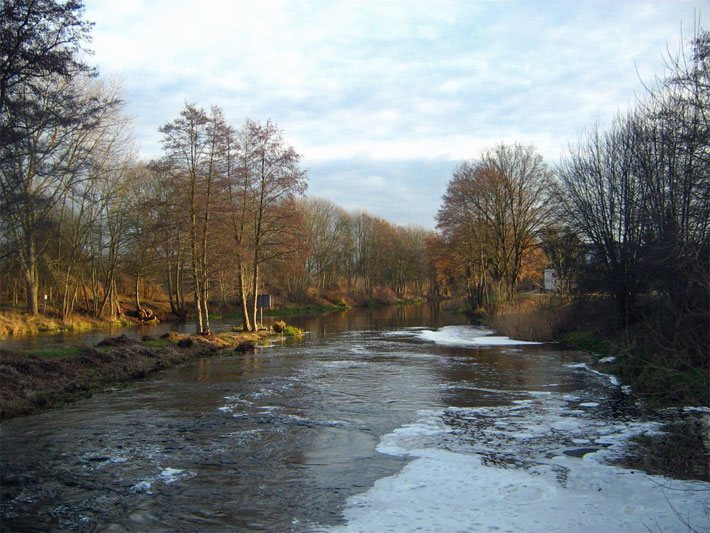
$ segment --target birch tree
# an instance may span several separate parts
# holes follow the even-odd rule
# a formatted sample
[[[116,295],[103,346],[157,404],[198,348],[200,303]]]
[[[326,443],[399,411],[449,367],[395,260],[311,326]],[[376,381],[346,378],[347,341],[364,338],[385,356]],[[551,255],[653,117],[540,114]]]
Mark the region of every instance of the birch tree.
[[[224,152],[224,138],[226,126],[221,110],[217,107],[212,108],[210,114],[192,104],[186,104],[178,118],[160,128],[163,138],[163,148],[172,166],[175,179],[184,182],[187,192],[187,209],[189,216],[190,262],[197,331],[201,335],[211,335],[208,309],[210,273],[209,246],[213,211],[214,197],[222,168]]]

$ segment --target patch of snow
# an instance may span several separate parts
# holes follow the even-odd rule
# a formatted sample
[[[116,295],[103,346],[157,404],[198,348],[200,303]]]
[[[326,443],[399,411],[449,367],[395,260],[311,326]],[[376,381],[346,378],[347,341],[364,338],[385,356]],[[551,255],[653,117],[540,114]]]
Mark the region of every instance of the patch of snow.
[[[618,378],[612,374],[608,374],[600,372],[591,368],[585,363],[573,363],[565,365],[568,368],[585,370],[602,377],[608,379],[611,384],[616,387],[620,386],[621,384]]]
[[[693,412],[706,413],[710,413],[710,407],[700,406],[688,406],[683,408],[684,413],[685,412]]]
[[[185,471],[181,469],[172,468],[168,467],[163,469],[158,476],[160,480],[167,484],[171,484],[175,482],[182,477],[186,475]]]
[[[420,411],[418,419],[383,436],[377,448],[379,452],[413,459],[399,473],[378,480],[368,491],[349,498],[343,514],[348,523],[334,531],[475,531],[498,530],[521,531],[654,531],[689,530],[677,517],[682,516],[696,530],[705,531],[710,524],[710,483],[672,480],[610,465],[604,459],[617,456],[623,451],[629,438],[637,434],[656,432],[661,425],[651,422],[614,422],[595,416],[596,410],[575,410],[576,398],[554,393],[516,401],[516,407],[525,406],[523,411],[501,406]],[[597,406],[596,402],[586,402],[585,407]]]
[[[586,407],[591,408],[600,406],[599,405],[599,403],[595,402],[586,402],[578,404],[582,407]]]
[[[463,347],[490,346],[509,346],[542,344],[537,342],[515,340],[502,336],[494,336],[493,331],[485,328],[470,326],[446,326],[436,330],[421,330],[416,334],[419,339],[446,346]]]

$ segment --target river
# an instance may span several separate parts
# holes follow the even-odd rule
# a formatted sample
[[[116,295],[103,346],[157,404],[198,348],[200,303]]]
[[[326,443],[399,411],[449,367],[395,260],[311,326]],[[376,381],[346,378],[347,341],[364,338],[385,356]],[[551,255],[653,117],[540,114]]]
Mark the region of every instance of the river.
[[[614,377],[591,367],[590,356],[553,345],[517,343],[468,324],[464,317],[426,306],[406,306],[288,319],[308,330],[305,340],[260,348],[252,355],[208,358],[43,414],[10,420],[0,425],[2,531],[319,531],[339,529],[357,531],[609,531],[686,530],[685,521],[698,530],[708,526],[710,484],[655,477],[607,464],[624,451],[629,436],[659,429],[655,421],[639,418],[632,396],[619,387]]]

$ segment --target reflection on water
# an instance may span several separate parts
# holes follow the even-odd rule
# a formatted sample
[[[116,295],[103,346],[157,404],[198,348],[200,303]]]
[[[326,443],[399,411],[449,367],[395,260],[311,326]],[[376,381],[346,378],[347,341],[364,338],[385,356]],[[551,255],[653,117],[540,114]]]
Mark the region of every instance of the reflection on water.
[[[441,320],[448,320],[447,324],[452,323],[466,323],[462,316],[452,317],[450,313],[440,310],[438,305],[406,305],[367,309],[359,309],[319,314],[282,317],[263,317],[263,324],[268,327],[278,320],[283,320],[306,331],[312,338],[322,338],[330,334],[350,330],[393,328],[409,324],[436,327],[444,324]],[[174,322],[164,322],[154,325],[108,328],[85,332],[64,332],[21,337],[8,337],[0,340],[0,347],[11,349],[32,349],[69,346],[93,346],[106,337],[124,334],[132,338],[139,339],[146,335],[157,337],[169,331],[191,334],[197,330],[193,322],[178,323]],[[233,320],[211,319],[211,327],[215,333],[227,331],[240,327],[240,323]]]
[[[253,354],[203,359],[190,366],[172,369],[130,388],[102,394],[48,413],[2,423],[1,484],[3,529],[168,530],[304,530],[316,525],[340,524],[345,499],[368,489],[377,479],[398,472],[406,460],[374,450],[383,436],[416,419],[420,410],[464,406],[504,406],[530,396],[530,391],[563,393],[598,387],[577,370],[564,365],[572,355],[543,346],[507,347],[449,347],[420,340],[417,330],[467,322],[463,317],[425,306],[406,306],[289,318],[289,322],[310,332],[303,342],[257,349]]]

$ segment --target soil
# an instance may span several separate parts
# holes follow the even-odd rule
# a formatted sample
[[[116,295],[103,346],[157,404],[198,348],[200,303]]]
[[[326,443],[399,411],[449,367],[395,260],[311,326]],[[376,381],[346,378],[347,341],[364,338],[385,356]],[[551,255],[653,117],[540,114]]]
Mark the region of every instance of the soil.
[[[263,332],[259,334],[233,334],[209,337],[189,336],[172,333],[165,336],[166,346],[150,346],[155,341],[147,340],[142,342],[118,337],[104,339],[95,347],[81,349],[77,355],[50,358],[37,355],[0,350],[0,420],[34,413],[91,395],[109,387],[148,377],[157,372],[207,356],[232,354],[238,355],[244,352],[233,349],[246,342],[253,343],[271,334]],[[178,343],[186,346],[178,348]]]

